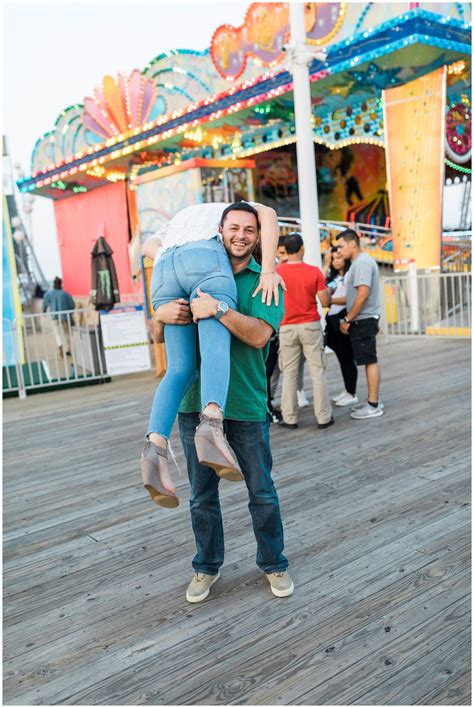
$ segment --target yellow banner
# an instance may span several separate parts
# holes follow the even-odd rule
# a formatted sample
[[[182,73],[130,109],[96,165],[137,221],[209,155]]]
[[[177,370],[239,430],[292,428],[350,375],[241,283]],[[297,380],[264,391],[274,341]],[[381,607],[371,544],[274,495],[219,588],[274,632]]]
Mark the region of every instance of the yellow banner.
[[[409,260],[415,260],[417,269],[440,267],[442,219],[442,193],[444,170],[444,152],[446,67],[442,67],[429,74],[399,87],[383,91],[384,120],[386,147],[386,156],[395,270],[405,270]]]

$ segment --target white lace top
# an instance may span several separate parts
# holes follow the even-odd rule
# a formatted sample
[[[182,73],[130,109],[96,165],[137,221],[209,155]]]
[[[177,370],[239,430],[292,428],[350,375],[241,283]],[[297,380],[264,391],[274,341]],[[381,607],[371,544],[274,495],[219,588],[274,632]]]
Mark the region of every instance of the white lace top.
[[[332,297],[337,298],[346,297],[346,289],[345,280],[344,276],[336,275],[334,281],[337,285],[336,289],[333,293]],[[328,311],[328,316],[339,314],[347,305],[341,305],[331,304],[331,305]]]
[[[218,229],[222,214],[228,203],[206,203],[189,206],[183,209],[168,222],[159,228],[152,238],[160,238],[163,247],[158,248],[154,261],[155,265],[164,251],[171,247],[181,245],[192,241],[207,240],[219,235]]]

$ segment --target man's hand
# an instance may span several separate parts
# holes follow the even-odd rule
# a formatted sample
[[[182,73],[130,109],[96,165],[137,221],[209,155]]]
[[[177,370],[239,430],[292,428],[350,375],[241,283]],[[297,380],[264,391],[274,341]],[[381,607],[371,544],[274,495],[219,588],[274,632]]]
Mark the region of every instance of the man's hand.
[[[186,325],[191,323],[193,319],[188,301],[182,298],[164,304],[158,307],[154,314],[154,320],[162,324],[181,325]]]
[[[193,319],[196,323],[201,319],[206,319],[215,316],[217,312],[218,300],[214,298],[208,293],[203,293],[198,287],[196,296],[191,303],[191,308]]]
[[[277,307],[279,303],[279,293],[278,286],[281,286],[285,292],[287,289],[285,282],[279,274],[275,272],[270,272],[261,274],[259,284],[251,297],[255,297],[261,290],[262,294],[262,303],[266,303],[267,306],[271,305],[273,298]]]
[[[351,323],[343,321],[341,321],[340,324],[340,330],[343,334],[348,335],[349,335],[349,331],[351,324]]]

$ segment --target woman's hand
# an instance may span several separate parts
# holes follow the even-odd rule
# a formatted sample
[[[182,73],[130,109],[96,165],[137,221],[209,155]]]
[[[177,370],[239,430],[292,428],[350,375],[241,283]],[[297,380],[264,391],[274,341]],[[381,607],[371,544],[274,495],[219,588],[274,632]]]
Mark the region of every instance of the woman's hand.
[[[157,322],[162,324],[181,325],[191,324],[192,320],[192,315],[189,302],[182,298],[160,305],[155,312],[153,318]]]
[[[327,278],[330,271],[332,260],[332,254],[330,250],[329,251],[325,253],[322,267],[322,271],[325,278]]]
[[[277,272],[269,272],[267,273],[262,273],[260,277],[260,282],[253,294],[254,298],[261,290],[262,294],[262,303],[266,303],[267,306],[271,305],[273,298],[275,302],[275,306],[279,304],[279,285],[285,291],[287,290],[285,282]]]

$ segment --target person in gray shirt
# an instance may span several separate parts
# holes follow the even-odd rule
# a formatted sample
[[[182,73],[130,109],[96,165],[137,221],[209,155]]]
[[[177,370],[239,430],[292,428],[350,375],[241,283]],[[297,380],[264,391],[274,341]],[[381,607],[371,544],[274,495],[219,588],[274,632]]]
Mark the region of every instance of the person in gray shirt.
[[[380,290],[378,266],[373,258],[362,252],[358,234],[350,228],[338,235],[338,250],[343,258],[350,258],[352,263],[345,279],[346,289],[346,304],[347,314],[341,322],[340,329],[342,333],[350,336],[356,365],[365,365],[368,390],[368,402],[353,407],[351,417],[358,420],[378,417],[384,414],[383,404],[379,402],[380,372],[376,349],[376,336],[379,330],[380,308]]]

